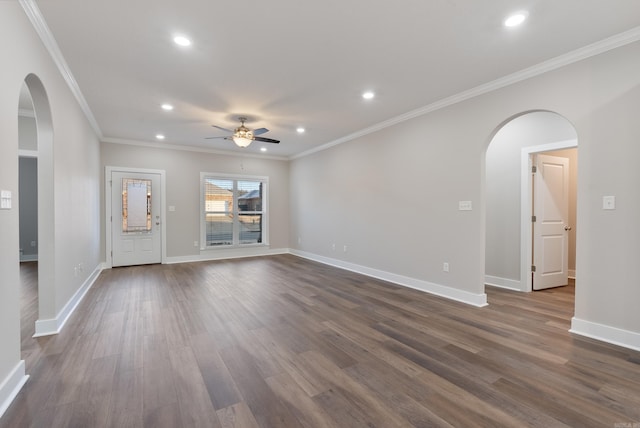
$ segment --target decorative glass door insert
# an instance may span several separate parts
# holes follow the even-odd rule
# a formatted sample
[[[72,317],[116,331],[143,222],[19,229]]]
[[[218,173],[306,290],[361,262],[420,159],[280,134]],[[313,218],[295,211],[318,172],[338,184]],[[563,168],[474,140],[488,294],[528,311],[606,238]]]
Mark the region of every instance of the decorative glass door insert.
[[[150,232],[152,228],[152,181],[147,179],[122,178],[122,233],[143,232]]]

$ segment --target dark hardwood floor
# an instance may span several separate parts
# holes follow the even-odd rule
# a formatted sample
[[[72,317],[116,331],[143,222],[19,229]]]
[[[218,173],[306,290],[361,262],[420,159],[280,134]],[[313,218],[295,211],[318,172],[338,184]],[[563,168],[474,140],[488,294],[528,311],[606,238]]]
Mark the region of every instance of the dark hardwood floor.
[[[25,361],[27,365],[31,365],[37,357],[39,353],[39,345],[32,337],[35,332],[35,323],[38,317],[38,262],[22,262],[20,265],[20,283],[21,325],[21,356]]]
[[[640,426],[640,353],[568,334],[573,310],[573,286],[527,294],[488,288],[490,307],[476,308],[284,254],[272,257],[185,264],[117,268],[104,271],[59,335],[40,339],[25,338],[28,373],[32,376],[0,422],[0,427],[252,427],[515,427],[526,426],[613,427]]]

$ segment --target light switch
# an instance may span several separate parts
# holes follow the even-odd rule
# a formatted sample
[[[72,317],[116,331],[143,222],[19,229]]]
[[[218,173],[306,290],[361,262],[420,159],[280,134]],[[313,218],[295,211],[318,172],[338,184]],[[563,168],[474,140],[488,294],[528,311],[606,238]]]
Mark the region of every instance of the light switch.
[[[459,201],[459,210],[462,211],[471,211],[472,209],[472,201]]]
[[[7,210],[12,208],[12,192],[7,190],[1,190],[0,193],[0,209],[5,209]]]
[[[603,196],[603,210],[614,210],[615,208],[615,196]]]
[[[168,208],[169,212],[175,212],[175,206],[169,206]]]

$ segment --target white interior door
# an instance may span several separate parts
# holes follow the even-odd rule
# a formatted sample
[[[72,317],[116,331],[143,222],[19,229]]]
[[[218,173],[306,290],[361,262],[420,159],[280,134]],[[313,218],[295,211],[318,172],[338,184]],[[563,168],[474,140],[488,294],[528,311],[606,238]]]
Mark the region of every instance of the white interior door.
[[[569,188],[568,159],[546,155],[539,154],[534,157],[534,163],[537,167],[534,180],[533,214],[535,218],[533,225],[533,264],[534,268],[533,277],[533,290],[539,290],[554,287],[568,285],[568,232],[570,228],[568,224],[568,196]]]
[[[162,234],[161,221],[161,177],[159,173],[147,173],[112,170],[111,175],[111,216],[112,266],[123,266],[161,263]]]

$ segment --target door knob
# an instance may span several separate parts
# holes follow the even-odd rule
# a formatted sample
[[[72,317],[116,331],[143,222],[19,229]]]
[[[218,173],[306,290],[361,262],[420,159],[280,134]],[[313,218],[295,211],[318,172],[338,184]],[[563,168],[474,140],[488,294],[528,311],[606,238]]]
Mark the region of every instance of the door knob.
[[[572,229],[571,226],[565,226],[564,229],[566,231],[570,231]]]

